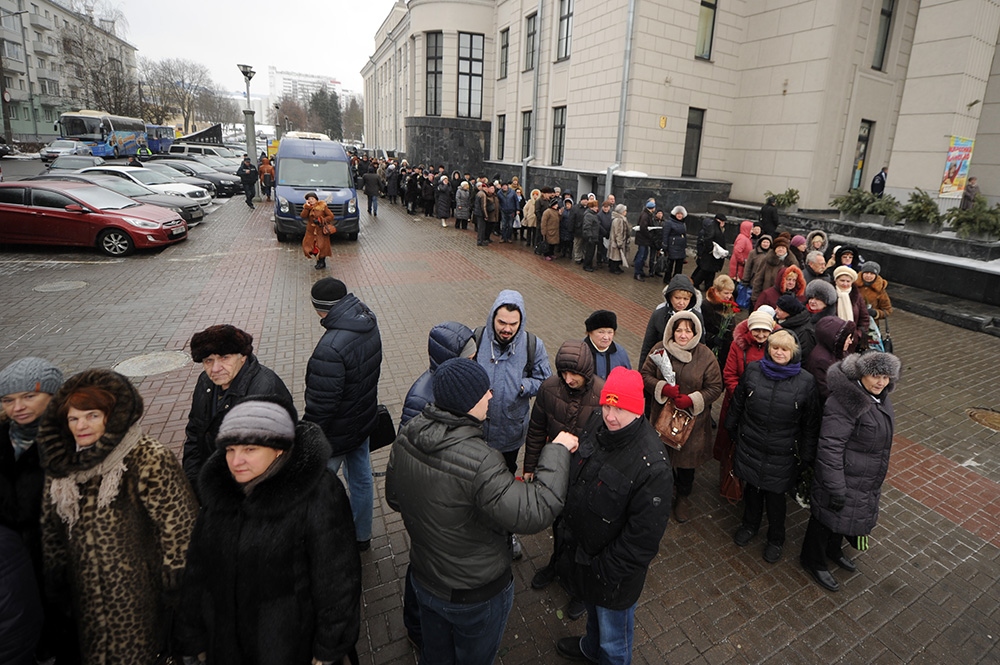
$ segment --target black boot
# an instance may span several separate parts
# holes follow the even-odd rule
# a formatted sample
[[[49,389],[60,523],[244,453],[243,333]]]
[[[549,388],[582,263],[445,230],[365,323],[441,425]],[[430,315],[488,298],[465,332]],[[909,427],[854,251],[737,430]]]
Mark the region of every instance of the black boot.
[[[325,257],[318,259],[315,265],[315,269],[319,270],[320,269],[324,269],[326,268],[326,264]]]

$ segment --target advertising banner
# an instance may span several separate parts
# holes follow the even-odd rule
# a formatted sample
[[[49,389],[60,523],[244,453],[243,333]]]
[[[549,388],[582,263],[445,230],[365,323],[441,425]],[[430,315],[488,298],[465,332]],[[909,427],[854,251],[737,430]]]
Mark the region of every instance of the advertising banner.
[[[973,150],[974,140],[960,137],[952,136],[940,189],[940,198],[961,198],[965,188],[968,175],[969,166]]]

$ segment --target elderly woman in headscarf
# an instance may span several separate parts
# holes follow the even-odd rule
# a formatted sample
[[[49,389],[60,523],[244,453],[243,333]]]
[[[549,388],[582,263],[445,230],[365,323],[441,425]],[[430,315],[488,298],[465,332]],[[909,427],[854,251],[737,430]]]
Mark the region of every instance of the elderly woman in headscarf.
[[[322,269],[326,267],[326,258],[331,256],[330,232],[336,232],[334,224],[335,216],[324,201],[320,200],[316,192],[310,192],[305,195],[305,202],[300,216],[306,220],[306,230],[302,243],[303,252],[306,258],[316,258],[315,269]]]
[[[37,439],[45,476],[41,519],[44,565],[47,587],[53,592],[68,591],[76,617],[83,664],[124,663],[151,663],[166,651],[164,630],[169,598],[176,598],[197,511],[195,496],[174,454],[142,431],[138,423],[143,411],[143,400],[128,378],[109,370],[93,369],[69,378],[56,393],[42,417]]]
[[[700,319],[691,311],[685,310],[674,313],[666,324],[662,341],[655,344],[643,364],[641,372],[650,407],[650,422],[655,424],[668,399],[678,408],[690,411],[696,418],[689,438],[680,450],[667,447],[674,474],[674,485],[677,496],[674,504],[674,517],[680,524],[690,519],[691,504],[690,500],[696,468],[712,458],[712,444],[711,405],[723,393],[723,381],[718,362],[713,352],[700,342],[703,332]]]
[[[828,569],[827,560],[831,560],[839,567],[853,574],[857,569],[856,564],[843,553],[842,544],[845,538],[859,552],[869,548],[869,535],[877,523],[881,490],[888,468],[894,429],[894,414],[890,396],[899,378],[900,362],[893,354],[873,352],[863,355],[853,354],[831,367],[827,377],[831,395],[825,405],[814,467],[811,495],[811,513],[800,556],[801,564],[819,585],[831,591],[837,591],[840,585]]]
[[[846,321],[854,321],[858,333],[855,345],[851,347],[851,351],[864,350],[867,346],[868,337],[867,333],[870,321],[867,305],[859,289],[855,284],[859,274],[845,264],[834,269],[834,283],[837,297],[836,308],[836,316]]]

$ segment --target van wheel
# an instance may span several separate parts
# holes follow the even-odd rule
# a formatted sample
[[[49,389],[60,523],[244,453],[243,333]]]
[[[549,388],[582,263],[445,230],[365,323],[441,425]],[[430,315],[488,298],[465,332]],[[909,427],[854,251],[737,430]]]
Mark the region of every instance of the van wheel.
[[[126,256],[130,254],[134,251],[134,242],[127,232],[116,228],[109,228],[101,232],[97,238],[97,246],[100,251],[109,256],[118,257]]]
[[[350,241],[357,241],[358,237],[358,232],[353,232],[348,234],[348,237]]]

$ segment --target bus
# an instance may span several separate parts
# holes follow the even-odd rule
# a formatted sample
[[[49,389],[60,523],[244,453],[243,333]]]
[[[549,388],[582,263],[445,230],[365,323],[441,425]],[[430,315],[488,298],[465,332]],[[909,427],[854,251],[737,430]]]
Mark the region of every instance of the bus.
[[[152,125],[147,124],[145,127],[147,140],[147,144],[151,152],[155,154],[166,154],[175,137],[175,131],[172,126]]]
[[[112,115],[101,111],[90,110],[62,113],[56,127],[61,139],[82,141],[90,146],[93,155],[103,157],[118,157],[136,154],[139,144],[146,141],[145,123],[139,119]]]

